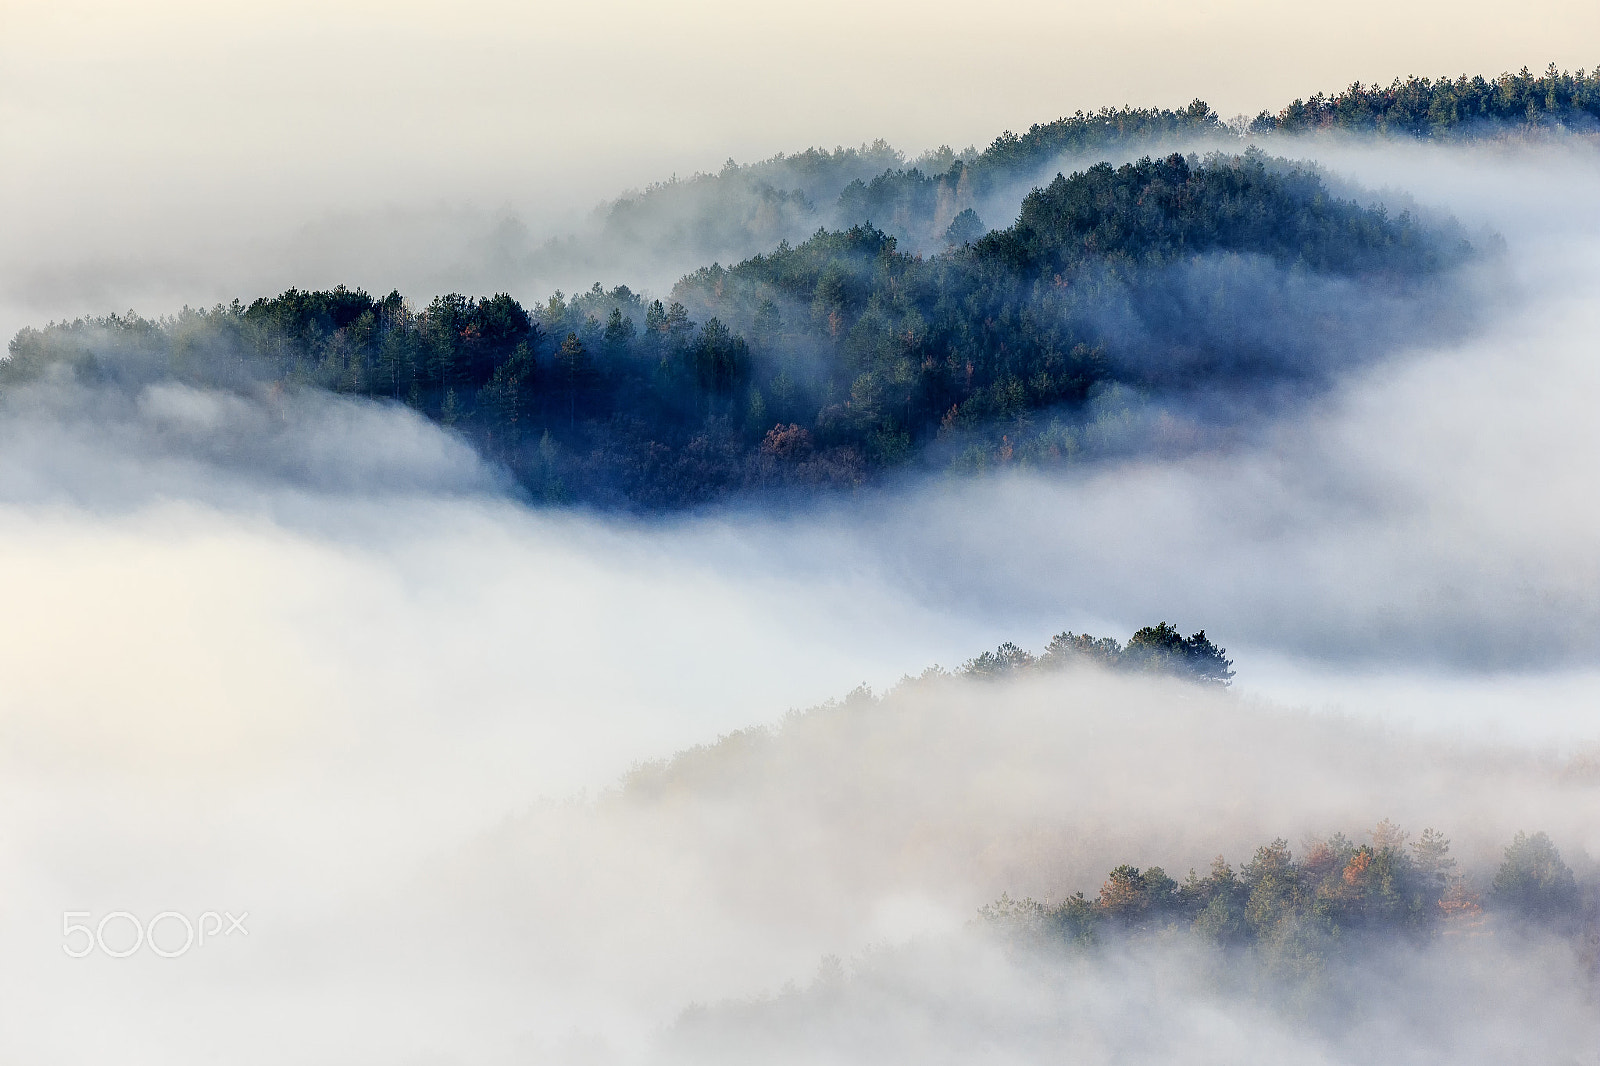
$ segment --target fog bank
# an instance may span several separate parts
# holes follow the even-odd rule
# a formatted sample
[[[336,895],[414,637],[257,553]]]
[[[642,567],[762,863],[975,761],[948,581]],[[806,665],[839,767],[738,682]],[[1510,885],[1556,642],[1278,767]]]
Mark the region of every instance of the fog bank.
[[[1380,1045],[1401,1061],[1533,1051],[1593,1062],[1592,976],[1569,950],[1503,935],[1449,940],[1332,976],[1344,1015],[1300,1014],[1210,981],[1210,961],[1180,944],[1082,962],[1015,959],[965,931],[977,908],[1002,892],[1051,899],[1094,887],[1117,862],[1203,868],[1220,852],[1236,863],[1270,838],[1366,832],[1381,819],[1442,829],[1480,889],[1515,831],[1546,829],[1580,877],[1595,876],[1597,638],[1595,365],[1600,239],[1593,150],[1377,151],[1310,145],[1370,187],[1392,186],[1506,236],[1510,282],[1473,337],[1351,373],[1324,399],[1198,455],[978,480],[934,478],[776,514],[750,505],[647,521],[533,508],[457,437],[400,409],[311,394],[221,395],[148,382],[101,388],[50,380],[0,397],[0,823],[0,1057],[65,1063],[634,1061],[740,1053],[844,1061],[987,1053],[1001,1061],[1036,1062],[1070,1036],[1090,1061],[1195,1057],[1362,1062]],[[618,785],[630,768],[871,682],[880,690],[933,661],[951,667],[1007,638],[1035,649],[1065,627],[1118,636],[1161,619],[1208,632],[1238,660],[1235,693],[1083,672],[1019,685],[913,688],[882,704],[859,699],[712,747]],[[250,911],[252,933],[179,958],[70,958],[62,951],[62,912]]]

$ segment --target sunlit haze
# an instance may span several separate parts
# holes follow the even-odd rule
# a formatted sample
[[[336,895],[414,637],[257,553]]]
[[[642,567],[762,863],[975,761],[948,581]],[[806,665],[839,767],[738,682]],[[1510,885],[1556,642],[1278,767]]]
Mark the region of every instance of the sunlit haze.
[[[0,735],[0,1063],[107,1064],[1089,1064],[1600,1063],[1600,350],[1600,5],[1224,3],[600,3],[0,0]]]
[[[1405,76],[1586,66],[1600,34],[1600,10],[1577,0],[1519,6],[1360,1],[1335,11],[1261,1],[1199,5],[1150,0],[1114,5],[1009,0],[998,4],[825,1],[800,7],[720,3],[349,2],[144,3],[10,0],[0,10],[0,136],[7,147],[0,194],[11,207],[0,215],[0,332],[42,319],[136,309],[151,315],[304,285],[523,287],[530,278],[462,261],[451,227],[491,228],[480,216],[514,215],[541,237],[563,233],[577,216],[627,188],[787,152],[883,139],[911,154],[942,144],[983,147],[1001,132],[1108,105],[1180,106],[1199,96],[1224,116],[1278,108],[1297,97]],[[568,287],[628,278],[559,278]],[[388,274],[373,265],[375,256],[401,260]]]

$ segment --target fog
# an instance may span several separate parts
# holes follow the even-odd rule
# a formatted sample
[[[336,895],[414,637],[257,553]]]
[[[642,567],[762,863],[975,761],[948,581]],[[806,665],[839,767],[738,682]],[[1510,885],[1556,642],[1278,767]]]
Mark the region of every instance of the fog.
[[[1597,605],[1595,282],[1600,279],[1600,154],[1584,143],[1443,149],[1329,141],[1289,145],[1346,178],[1503,234],[1508,258],[1470,336],[1347,371],[1328,391],[1199,453],[1087,466],[1070,475],[918,480],[778,514],[747,504],[650,520],[535,508],[457,437],[403,410],[308,394],[257,400],[154,383],[98,388],[50,379],[0,398],[0,816],[0,1056],[25,1062],[627,1062],[660,1060],[1043,1061],[1069,1046],[1085,1061],[1358,1061],[1366,1058],[1596,1061],[1592,974],[1566,944],[1499,931],[1382,952],[1365,968],[1331,964],[1319,1006],[1279,1002],[1193,944],[1145,944],[1088,957],[1016,954],[968,923],[1000,893],[1051,900],[1095,887],[1117,863],[1205,869],[1219,852],[1237,864],[1268,839],[1366,833],[1382,819],[1444,830],[1480,892],[1515,831],[1546,829],[1581,879],[1595,877],[1600,621]],[[949,681],[786,719],[785,712],[1015,641],[1035,650],[1062,628],[1119,636],[1162,618],[1226,644],[1241,676],[1231,692],[1081,671],[1005,684]],[[62,912],[249,912],[249,936],[219,937],[177,958],[64,954]],[[632,767],[755,725],[726,744],[621,782]]]

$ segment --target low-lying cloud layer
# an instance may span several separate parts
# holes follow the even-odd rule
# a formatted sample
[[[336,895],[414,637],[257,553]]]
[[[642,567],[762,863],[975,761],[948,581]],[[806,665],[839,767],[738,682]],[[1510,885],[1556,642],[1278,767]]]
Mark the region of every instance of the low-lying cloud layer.
[[[1375,1057],[1402,1063],[1590,1061],[1597,1033],[1586,988],[1590,979],[1561,948],[1543,943],[1449,940],[1419,953],[1404,948],[1348,968],[1337,964],[1316,991],[1333,1009],[1278,1009],[1226,986],[1249,968],[1192,945],[1140,946],[1095,958],[1017,959],[980,942],[929,945],[866,956],[846,979],[823,973],[803,991],[795,987],[761,1000],[688,1012],[669,1032],[667,1062],[737,1062],[1025,1062],[1056,1061],[1067,1048],[1073,1060],[1086,1063],[1245,1062],[1320,1064],[1370,1061]]]
[[[1414,731],[1372,714],[1368,699],[1410,710],[1382,674],[1410,669],[1419,694],[1560,682],[1584,708],[1599,648],[1594,341],[1600,250],[1593,149],[1382,152],[1316,147],[1368,187],[1391,185],[1506,235],[1514,287],[1470,340],[1360,371],[1317,406],[1202,456],[1087,469],[1073,477],[922,483],[783,516],[735,509],[651,523],[528,509],[459,439],[402,411],[329,397],[224,396],[154,383],[106,389],[50,381],[0,398],[0,677],[0,998],[10,1005],[0,1055],[55,1062],[631,1061],[676,1051],[695,1061],[734,1049],[844,1062],[975,1053],[1026,1063],[1071,1037],[1092,1061],[1200,1057],[1356,1062],[1381,1041],[1402,1061],[1521,1048],[1593,1061],[1594,1033],[1579,965],[1554,946],[1502,938],[1436,945],[1347,979],[1349,1033],[1205,983],[1206,961],[1176,947],[1080,964],[1011,959],[962,931],[977,907],[1003,891],[1049,898],[1094,886],[1116,862],[1202,868],[1220,851],[1236,862],[1268,838],[1364,831],[1382,818],[1443,829],[1479,884],[1514,831],[1547,829],[1580,875],[1593,876],[1596,728],[1588,716],[1554,715],[1536,744],[1499,744],[1438,715]],[[589,801],[631,766],[848,689],[974,654],[1005,638],[1035,647],[1066,626],[1117,635],[1162,618],[1206,631],[1236,654],[1242,695],[1084,674],[1010,687],[956,685],[882,705],[855,703],[732,743]],[[175,959],[65,956],[61,912],[83,911],[250,910],[251,934]],[[1266,668],[1350,675],[1370,687],[1348,717],[1292,711],[1249,695]],[[768,1003],[679,1018],[684,1009],[806,984],[824,953],[842,955],[855,978]]]
[[[1118,862],[1206,868],[1218,852],[1239,862],[1270,836],[1326,835],[1391,817],[1410,827],[1443,826],[1480,891],[1511,834],[1530,825],[1548,829],[1582,876],[1593,876],[1595,779],[1592,762],[1548,759],[1259,705],[1177,684],[1072,674],[1028,685],[952,684],[874,704],[860,699],[635,775],[627,788],[584,803],[540,803],[492,828],[466,825],[463,765],[446,781],[415,769],[461,745],[460,729],[404,722],[331,760],[327,742],[282,761],[271,775],[231,775],[196,794],[194,769],[139,791],[102,769],[124,805],[99,809],[80,788],[62,790],[49,820],[11,815],[9,957],[28,964],[7,974],[8,1000],[45,1022],[9,1034],[14,1055],[52,1047],[48,1027],[89,1003],[128,1061],[199,1061],[220,1049],[233,1061],[412,1061],[424,1049],[447,1061],[633,1061],[688,1044],[691,1060],[780,1044],[799,1059],[914,1061],[919,1050],[996,1046],[1007,1061],[1033,1061],[1048,1033],[1078,1033],[1108,1059],[1183,1047],[1289,1048],[1349,1062],[1384,1028],[1440,1006],[1432,1024],[1394,1032],[1400,1057],[1422,1061],[1442,1044],[1469,1047],[1490,1028],[1536,1026],[1552,1047],[1578,1048],[1593,1035],[1571,949],[1499,932],[1479,942],[1377,952],[1368,973],[1333,968],[1322,980],[1347,983],[1298,1012],[1257,995],[1237,963],[1219,983],[1200,947],[1157,943],[1124,958],[1114,947],[1085,960],[1008,958],[965,927],[978,906],[1004,892],[1054,899],[1095,885]],[[249,908],[253,937],[173,960],[58,957],[52,909],[60,897],[89,912]],[[810,979],[824,954],[843,955],[856,977],[835,995],[716,1007]],[[1147,1010],[1175,1020],[1136,1035],[1123,1027]],[[12,776],[13,793],[41,795],[27,774]],[[1511,983],[1523,988],[1520,1009],[1496,998]],[[1197,1019],[1225,1020],[1226,1045]],[[541,730],[523,722],[520,741],[535,744]]]

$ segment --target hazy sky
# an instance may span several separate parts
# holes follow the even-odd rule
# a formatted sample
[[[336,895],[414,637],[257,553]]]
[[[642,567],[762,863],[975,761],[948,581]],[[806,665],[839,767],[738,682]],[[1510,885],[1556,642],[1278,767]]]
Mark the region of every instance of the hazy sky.
[[[367,190],[535,195],[546,183],[577,174],[654,178],[641,164],[716,165],[724,153],[740,156],[883,136],[907,147],[986,141],[1001,129],[1105,104],[1178,104],[1200,95],[1225,114],[1255,111],[1316,90],[1409,73],[1494,72],[1553,61],[1572,68],[1600,60],[1584,48],[1600,36],[1600,7],[1578,0],[1521,4],[1358,0],[1331,7],[1248,0],[1200,4],[1150,0],[1105,4],[1004,0],[999,3],[817,0],[807,5],[606,0],[587,3],[247,0],[224,4],[167,0],[131,5],[103,0],[9,0],[0,56],[11,180],[90,183],[133,190],[152,178],[188,189],[219,173],[248,177],[245,196],[286,176]]]
[[[410,0],[153,0],[135,5],[105,0],[0,0],[0,203],[0,301],[54,315],[123,297],[107,277],[129,273],[130,263],[208,262],[207,255],[348,210],[510,206],[537,227],[557,212],[586,208],[626,186],[804,147],[885,138],[906,149],[988,142],[998,132],[1085,108],[1126,103],[1178,105],[1200,95],[1225,115],[1279,106],[1295,95],[1398,75],[1595,64],[1584,43],[1600,40],[1600,6],[1581,0],[1523,4],[1357,0],[1333,8],[1252,0],[1205,4],[1152,0],[1094,4],[1012,0],[994,3],[822,0],[803,5],[617,0],[561,4],[466,0],[448,4]],[[193,277],[172,288],[208,300],[221,279]]]

